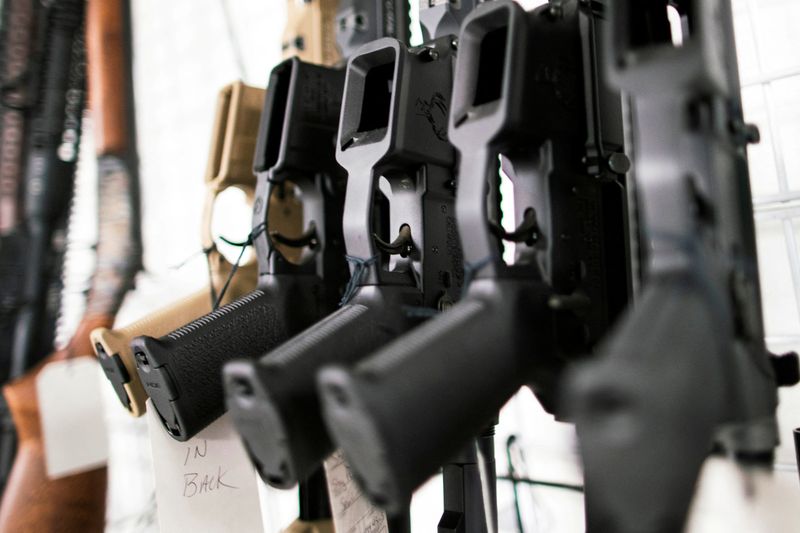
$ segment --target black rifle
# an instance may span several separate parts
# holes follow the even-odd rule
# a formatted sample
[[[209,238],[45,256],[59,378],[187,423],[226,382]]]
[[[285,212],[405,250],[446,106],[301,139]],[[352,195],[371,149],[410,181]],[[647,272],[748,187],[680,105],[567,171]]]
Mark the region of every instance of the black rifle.
[[[5,7],[4,35],[9,41],[25,31],[15,25],[33,22],[27,33],[34,39],[27,57],[6,57],[6,68],[17,68],[15,61],[22,62],[24,71],[14,73],[14,79],[4,79],[2,90],[4,118],[22,112],[28,130],[23,132],[25,162],[14,169],[23,177],[17,188],[20,200],[16,210],[20,223],[10,232],[3,235],[3,262],[11,261],[16,264],[4,272],[4,284],[10,280],[15,285],[6,287],[3,294],[4,320],[13,323],[11,353],[2,355],[9,363],[3,370],[5,379],[18,377],[52,350],[57,315],[60,307],[61,278],[66,228],[73,186],[81,128],[80,123],[85,96],[85,56],[83,34],[83,9],[80,2],[61,1],[47,7],[29,1],[13,0]],[[5,138],[3,151],[18,148],[12,144],[21,140]],[[7,54],[19,53],[19,48],[12,46],[5,49]],[[22,239],[23,244],[14,243],[15,237]]]
[[[46,6],[32,0],[7,0],[2,4],[0,76],[0,335],[0,382],[19,377],[52,351],[63,286],[62,275],[70,200],[72,196],[85,95],[85,55],[83,33],[83,7],[81,2],[51,2]],[[6,403],[2,399],[2,447],[0,454],[0,483],[4,483],[14,451],[14,429],[8,416]]]
[[[453,213],[454,191],[454,150],[446,138],[447,105],[452,84],[452,48],[450,36],[411,50],[396,39],[384,38],[364,46],[349,62],[336,151],[337,159],[349,173],[343,224],[348,256],[353,271],[340,309],[259,360],[233,363],[224,368],[228,403],[253,460],[264,480],[275,487],[290,487],[320,464],[334,449],[322,420],[315,381],[317,369],[329,363],[352,364],[452,302],[460,292],[462,275],[461,258]],[[291,95],[294,108],[305,98],[301,86]]]
[[[220,372],[222,365],[232,358],[257,357],[334,309],[349,273],[343,258],[342,218],[344,173],[335,160],[334,142],[342,93],[344,72],[293,60],[277,67],[268,91],[255,158],[255,170],[259,177],[253,231],[260,273],[260,290],[186,326],[161,339],[142,339],[133,343],[147,362],[137,361],[139,372],[159,414],[172,435],[180,440],[189,438],[225,411]],[[407,1],[378,2],[361,0],[350,5],[356,27],[353,35],[371,39],[384,35],[408,38]],[[282,235],[269,229],[268,199],[275,194],[281,195],[289,187],[298,188],[303,196],[303,213],[306,231],[300,235]],[[317,473],[309,472],[300,489],[301,501],[321,500]],[[295,109],[288,108],[287,93],[296,83],[304,88],[303,104]],[[290,263],[279,253],[278,245],[303,249],[299,264]],[[309,520],[328,515],[319,505],[301,505],[301,519]],[[352,49],[352,39],[340,40],[341,52],[347,55]],[[337,36],[348,31],[348,21],[339,21]],[[157,378],[148,386],[148,376]]]
[[[612,3],[605,66],[613,83],[632,97],[639,199],[643,240],[648,243],[642,296],[605,343],[597,359],[576,370],[570,382],[567,410],[576,422],[585,472],[587,530],[591,532],[646,533],[682,531],[701,464],[714,447],[747,462],[770,465],[778,438],[775,414],[778,385],[797,383],[797,354],[771,359],[764,344],[754,224],[745,145],[758,140],[758,130],[743,123],[730,0],[702,2],[620,0]],[[683,42],[675,43],[667,11],[670,6],[680,12]]]
[[[523,385],[529,385],[546,408],[553,411],[557,380],[568,362],[589,353],[623,308],[629,295],[625,197],[626,158],[622,152],[621,100],[618,94],[606,92],[597,80],[596,47],[600,22],[591,5],[576,1],[560,2],[526,13],[516,3],[504,0],[479,5],[465,20],[461,30],[448,135],[460,154],[457,217],[464,253],[467,293],[452,309],[388,345],[353,369],[327,368],[320,373],[319,380],[326,423],[371,500],[388,510],[406,506],[413,490],[488,426],[504,403]],[[498,156],[514,185],[515,231],[501,228],[496,198],[487,197],[498,180]],[[508,264],[501,259],[504,243],[515,243],[515,260]],[[487,472],[485,490],[492,492],[491,472]]]
[[[231,359],[245,357],[255,358],[335,309],[347,276],[340,225],[346,176],[335,160],[331,147],[334,141],[343,74],[337,70],[303,63],[292,58],[276,67],[266,99],[257,141],[254,167],[258,177],[253,212],[253,230],[251,238],[255,245],[259,269],[259,282],[257,290],[198,319],[161,338],[139,337],[131,341],[143,385],[170,436],[182,441],[189,439],[225,412],[221,367]],[[273,195],[283,195],[290,191],[303,198],[303,231],[302,235],[285,235],[269,228]],[[306,94],[308,105],[297,109],[302,114],[285,129],[286,113],[285,98],[293,71],[313,81],[318,92]],[[299,260],[291,263],[277,248],[276,243],[302,250]]]
[[[341,225],[345,172],[336,162],[333,147],[340,105],[343,74],[340,70],[307,64],[293,58],[276,69],[275,85],[268,90],[255,153],[255,171],[259,178],[254,205],[253,230],[246,244],[255,244],[259,269],[259,288],[252,293],[186,325],[159,339],[143,336],[131,342],[144,387],[170,435],[182,441],[192,437],[225,412],[221,373],[222,366],[231,359],[257,357],[329,313],[335,308],[347,279]],[[279,218],[282,213],[270,213],[268,200],[274,195],[282,195],[295,187],[303,193],[303,215],[306,231],[300,235],[283,235],[270,228],[270,217]],[[301,72],[310,97],[301,110],[300,120],[308,122],[292,129],[284,128],[286,97],[293,69]],[[300,262],[291,262],[279,251],[280,244],[302,250]]]
[[[337,8],[336,19],[336,39],[342,57],[346,60],[363,45],[382,37],[393,37],[405,43],[409,43],[410,33],[410,23],[409,4],[408,0],[341,0]]]

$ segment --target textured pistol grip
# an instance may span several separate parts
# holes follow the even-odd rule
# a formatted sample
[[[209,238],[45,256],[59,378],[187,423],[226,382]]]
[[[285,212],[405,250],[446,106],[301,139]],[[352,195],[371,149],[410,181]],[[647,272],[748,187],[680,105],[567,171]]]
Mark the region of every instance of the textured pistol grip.
[[[123,405],[136,417],[141,416],[145,411],[146,394],[143,388],[136,369],[136,364],[130,346],[131,340],[135,337],[145,335],[158,337],[166,334],[186,323],[212,311],[210,291],[204,289],[173,304],[148,315],[125,327],[112,330],[105,328],[99,328],[92,331],[91,342],[102,367]]]
[[[248,451],[264,482],[279,488],[289,488],[311,473],[334,448],[322,422],[316,383],[317,370],[328,364],[352,365],[397,335],[388,327],[384,310],[351,303],[299,334],[258,361],[235,361],[227,365],[224,372],[228,406]]]
[[[192,322],[161,338],[138,337],[132,341],[132,349],[143,385],[169,434],[177,440],[184,441],[192,437],[225,412],[221,372],[224,364],[234,358],[255,358],[287,338],[283,314],[277,307],[273,296],[258,289],[248,295]]]
[[[674,283],[651,283],[643,292],[638,304],[627,314],[596,356],[572,370],[565,384],[565,407],[575,423],[582,456],[586,490],[587,532],[613,531],[622,533],[682,531],[701,466],[711,449],[715,426],[722,422],[723,404],[731,401],[724,384],[731,350],[725,348],[727,333],[714,318],[713,305],[708,295],[677,278]]]
[[[398,513],[408,504],[413,490],[487,425],[503,404],[524,382],[524,372],[519,367],[513,349],[514,318],[505,309],[481,300],[467,300],[396,340],[352,370],[333,367],[319,372],[319,385],[325,421],[335,443],[341,447],[365,492],[374,503],[391,513]]]

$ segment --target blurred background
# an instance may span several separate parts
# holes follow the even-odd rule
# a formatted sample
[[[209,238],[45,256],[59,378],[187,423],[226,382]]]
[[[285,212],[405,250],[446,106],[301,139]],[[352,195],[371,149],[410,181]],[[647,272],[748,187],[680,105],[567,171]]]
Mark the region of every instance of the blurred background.
[[[257,86],[265,87],[270,69],[280,61],[280,39],[286,16],[285,0],[132,0],[134,35],[134,75],[142,194],[145,271],[138,276],[136,292],[130,293],[116,322],[123,325],[207,283],[206,265],[201,254],[200,228],[204,191],[203,181],[217,94],[222,86],[238,79]],[[768,347],[777,353],[800,349],[800,124],[800,2],[796,0],[733,0],[746,119],[761,129],[761,143],[750,148],[751,179],[755,206]],[[800,486],[790,430],[800,424],[800,389],[781,389],[780,421],[782,438],[774,473],[748,474],[719,459],[708,464],[699,489],[689,530],[700,532],[728,531],[767,532],[799,531]],[[511,451],[519,474],[540,480],[580,485],[582,480],[572,427],[557,423],[541,409],[531,393],[524,389],[502,412],[496,440],[497,474],[508,473],[507,443],[512,434],[517,440]],[[150,450],[145,419],[133,419],[120,408],[111,388],[104,384],[110,433],[110,483],[107,532],[157,531]],[[518,486],[499,481],[500,531],[516,532],[521,521],[526,532],[583,532],[582,493],[562,488]],[[83,223],[68,255],[68,276],[86,280],[91,264],[96,190],[91,124],[87,124],[75,212]],[[237,241],[245,238],[250,228],[250,213],[244,194],[233,190],[220,197],[214,211],[214,233]],[[412,507],[413,531],[433,531],[441,513],[441,480],[434,478],[416,494]],[[296,493],[264,490],[264,516],[266,531],[278,531],[297,515]],[[81,298],[77,290],[65,304],[71,312],[61,326],[60,339],[68,339],[80,316]],[[539,0],[521,2],[527,9],[546,2]],[[411,44],[422,41],[416,24]]]

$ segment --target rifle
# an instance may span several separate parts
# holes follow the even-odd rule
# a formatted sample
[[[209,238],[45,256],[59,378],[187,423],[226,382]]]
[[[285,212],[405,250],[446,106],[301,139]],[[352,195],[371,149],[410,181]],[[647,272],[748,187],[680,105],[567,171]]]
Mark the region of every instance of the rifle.
[[[146,394],[136,371],[136,364],[129,345],[132,338],[142,335],[161,336],[212,311],[217,300],[223,305],[251,291],[255,286],[257,273],[255,264],[251,263],[238,267],[236,275],[232,275],[233,267],[216,248],[211,230],[211,220],[216,196],[229,187],[239,187],[252,197],[255,181],[250,170],[249,158],[253,150],[265,91],[237,82],[223,88],[219,93],[208,164],[205,179],[207,191],[202,224],[201,239],[209,265],[210,286],[164,308],[154,312],[123,328],[115,329],[100,328],[91,332],[92,343],[106,376],[110,381],[122,404],[134,416],[141,416],[145,411]],[[285,217],[288,224],[298,224],[297,213]],[[288,199],[276,209],[293,209]],[[230,277],[230,282],[222,295],[222,289]]]
[[[127,114],[129,82],[123,7],[121,2],[89,2],[86,34],[90,61],[91,106],[97,127],[99,214],[97,264],[88,295],[86,312],[67,348],[55,352],[4,388],[4,395],[9,405],[19,436],[19,446],[0,509],[0,531],[38,530],[98,531],[104,528],[106,468],[52,480],[46,478],[35,388],[36,376],[46,363],[90,354],[89,332],[96,327],[110,324],[140,265],[141,253],[138,225],[138,193],[132,145],[129,136],[132,125]],[[63,0],[40,6],[39,15],[44,68],[30,145],[26,179],[28,226],[32,236],[29,268],[33,275],[46,279],[42,264],[50,249],[50,232],[57,227],[69,198],[79,135],[84,91],[84,49],[83,32],[84,2],[80,0]],[[33,290],[43,282],[31,278],[26,288],[31,306],[24,311],[18,330],[22,335],[15,340],[17,363],[25,362],[23,347],[31,346],[29,337],[22,334],[27,327],[41,328]]]
[[[29,1],[17,0],[8,3],[4,25],[9,47],[9,54],[5,66],[11,79],[4,77],[4,119],[11,126],[4,137],[3,152],[12,164],[4,169],[4,179],[11,187],[5,196],[4,229],[11,233],[4,235],[4,261],[10,261],[13,274],[7,278],[9,285],[4,293],[4,317],[10,332],[9,351],[3,354],[9,365],[3,370],[6,378],[17,378],[48,354],[52,348],[59,309],[65,234],[80,133],[80,115],[83,103],[84,75],[79,64],[83,60],[74,42],[82,21],[82,9],[66,2],[48,9]],[[31,39],[28,43],[19,42],[26,25]],[[60,60],[60,67],[50,67],[45,63],[52,58]],[[25,161],[16,164],[15,157],[24,154]],[[22,27],[12,31],[5,24]]]
[[[414,489],[480,434],[470,463],[487,470],[481,475],[485,505],[485,524],[470,524],[468,531],[494,530],[498,521],[491,507],[494,485],[492,466],[487,457],[486,431],[505,402],[523,385],[530,386],[545,408],[553,412],[558,380],[568,362],[588,354],[624,307],[629,291],[625,197],[625,171],[619,95],[605,90],[597,78],[596,47],[602,24],[593,4],[575,1],[555,2],[527,13],[513,1],[500,0],[480,5],[466,18],[461,28],[448,134],[460,154],[456,218],[464,252],[465,294],[452,308],[389,344],[353,368],[325,368],[318,377],[325,421],[335,441],[343,450],[367,495],[379,506],[390,511],[407,505]],[[498,180],[498,156],[505,174],[513,181],[514,231],[502,228],[499,198],[490,195]],[[514,243],[514,261],[502,260],[503,245]],[[443,518],[439,531],[453,531],[457,526]],[[473,466],[463,475],[477,475]]]
[[[315,382],[316,370],[329,363],[352,364],[456,300],[462,281],[461,258],[453,216],[454,188],[454,151],[445,135],[447,104],[452,86],[453,55],[452,36],[444,36],[412,50],[396,39],[382,38],[361,47],[348,63],[335,157],[348,173],[343,225],[351,278],[338,310],[257,361],[243,361],[227,364],[224,371],[229,408],[255,465],[268,485],[285,488],[293,485],[334,450],[322,420]],[[289,94],[291,110],[297,108],[304,95],[302,87]]]
[[[642,234],[648,244],[641,297],[607,339],[595,359],[576,369],[567,384],[566,411],[575,419],[584,466],[587,532],[669,532],[682,530],[702,462],[716,448],[746,464],[770,467],[778,437],[776,421],[777,386],[798,383],[797,355],[770,356],[765,347],[751,194],[745,145],[758,141],[758,129],[743,122],[730,1],[694,2],[655,0],[646,2],[620,1],[612,3],[604,66],[613,85],[628,93],[632,98]],[[681,16],[682,43],[675,42],[666,9],[675,7]]]
[[[0,303],[0,381],[7,382],[12,365],[12,348],[14,344],[16,317],[24,302],[21,288],[25,286],[27,237],[21,193],[24,186],[25,166],[32,107],[36,86],[32,81],[40,76],[39,57],[36,53],[35,30],[38,19],[35,4],[27,0],[16,0],[3,2],[0,24],[0,48],[3,52],[0,65],[0,82],[2,86],[2,105],[0,109],[0,253],[0,290],[3,294]],[[2,419],[0,442],[0,491],[6,482],[15,449],[15,432],[5,400],[0,398],[0,415]],[[53,251],[53,265],[59,264],[60,255]],[[52,335],[53,329],[43,328],[42,335]],[[12,22],[16,31],[10,31]]]
[[[405,43],[409,43],[410,33],[410,23],[409,2],[405,0],[340,0],[337,11],[336,20],[336,41],[342,56],[346,60],[363,45],[382,37],[390,37],[395,38]]]
[[[316,64],[331,66],[336,65],[341,59],[341,55],[335,44],[336,26],[335,20],[338,0],[304,0],[300,2],[293,0],[287,0],[287,20],[282,40],[282,47],[284,58],[289,58],[295,56],[304,61]]]
[[[260,277],[259,290],[159,339],[144,337],[132,341],[140,376],[169,432],[181,441],[187,439],[224,412],[221,381],[217,377],[222,364],[233,357],[256,357],[333,310],[348,275],[342,258],[341,215],[344,174],[334,160],[332,147],[335,127],[308,128],[311,139],[295,139],[282,134],[282,110],[275,109],[273,118],[263,117],[256,154],[256,172],[261,174],[254,205],[254,228],[247,243],[255,243]],[[269,207],[272,198],[292,195],[298,178],[305,185],[303,215],[307,231],[301,234],[287,233],[274,223],[282,215]],[[332,92],[318,92],[313,101],[317,109],[308,109],[313,123],[326,124],[329,116],[337,117],[341,95],[334,82],[341,74],[318,67],[320,88],[329,87]],[[301,506],[301,520],[308,522],[329,516],[328,506]],[[300,487],[301,501],[314,499],[313,479],[322,473],[312,474]],[[282,101],[285,86],[273,85],[267,95],[267,102]],[[374,23],[359,32],[377,36],[383,27]],[[185,356],[194,354],[193,349],[202,352],[203,366]],[[284,167],[298,170],[298,177],[286,178]],[[268,182],[267,174],[274,171],[280,187]],[[285,251],[287,247],[302,255],[300,259],[292,259]],[[298,159],[293,152],[314,155],[304,160]],[[315,142],[310,153],[301,142]],[[403,25],[403,35],[407,37],[407,25]],[[310,65],[304,72],[316,72]],[[156,387],[164,384],[171,390]],[[299,521],[291,527],[302,527]],[[297,61],[283,65],[297,65]]]
[[[290,234],[277,225],[283,216],[282,211],[269,208],[276,200],[295,195],[295,179],[277,188],[271,187],[265,175],[258,184],[254,203],[253,230],[244,245],[255,244],[259,272],[259,281],[257,290],[162,337],[142,336],[131,342],[141,380],[168,432],[175,438],[183,441],[193,436],[225,412],[221,379],[217,379],[224,363],[235,357],[255,358],[332,311],[347,277],[341,254],[341,230],[337,220],[341,218],[341,189],[344,184],[343,172],[333,159],[333,129],[327,126],[303,131],[313,136],[302,142],[320,143],[312,148],[317,160],[298,161],[298,171],[320,175],[313,178],[302,207],[305,231],[299,235]],[[284,150],[302,151],[297,138],[287,139],[284,147],[281,110],[275,108],[276,118],[262,117],[256,148],[255,173],[265,173],[278,162],[284,164]],[[338,113],[341,91],[336,89],[335,78],[340,74],[319,66],[320,86],[329,88],[329,92],[318,92],[315,103],[319,110],[309,109],[310,119],[325,124],[329,115]],[[274,99],[283,101],[289,78],[285,78],[285,85],[271,87],[266,96],[266,106]],[[295,165],[294,159],[289,159],[288,164]],[[311,73],[317,67],[309,65]]]

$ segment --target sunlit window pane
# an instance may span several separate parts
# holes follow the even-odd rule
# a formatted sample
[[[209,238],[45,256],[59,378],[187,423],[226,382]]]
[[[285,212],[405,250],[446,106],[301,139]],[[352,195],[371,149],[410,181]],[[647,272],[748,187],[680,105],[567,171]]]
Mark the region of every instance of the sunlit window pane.
[[[779,220],[763,220],[758,222],[757,231],[760,274],[764,308],[765,328],[768,336],[782,336],[794,334],[800,331],[800,320],[795,299],[795,295],[783,222]]]
[[[800,18],[800,3],[796,0],[748,0],[756,11],[757,21],[756,26],[760,59],[765,73],[796,68],[800,68],[800,31],[798,31],[798,22]]]
[[[776,194],[779,190],[778,185],[778,177],[766,104],[762,86],[753,86],[743,90],[742,95],[745,118],[747,122],[756,124],[759,128],[761,133],[761,140],[759,144],[748,146],[748,152],[750,171],[751,186],[754,197]]]
[[[773,82],[772,87],[773,109],[777,110],[775,133],[780,142],[783,162],[790,189],[795,190],[800,190],[800,75]],[[796,55],[800,56],[800,49],[796,49]]]

